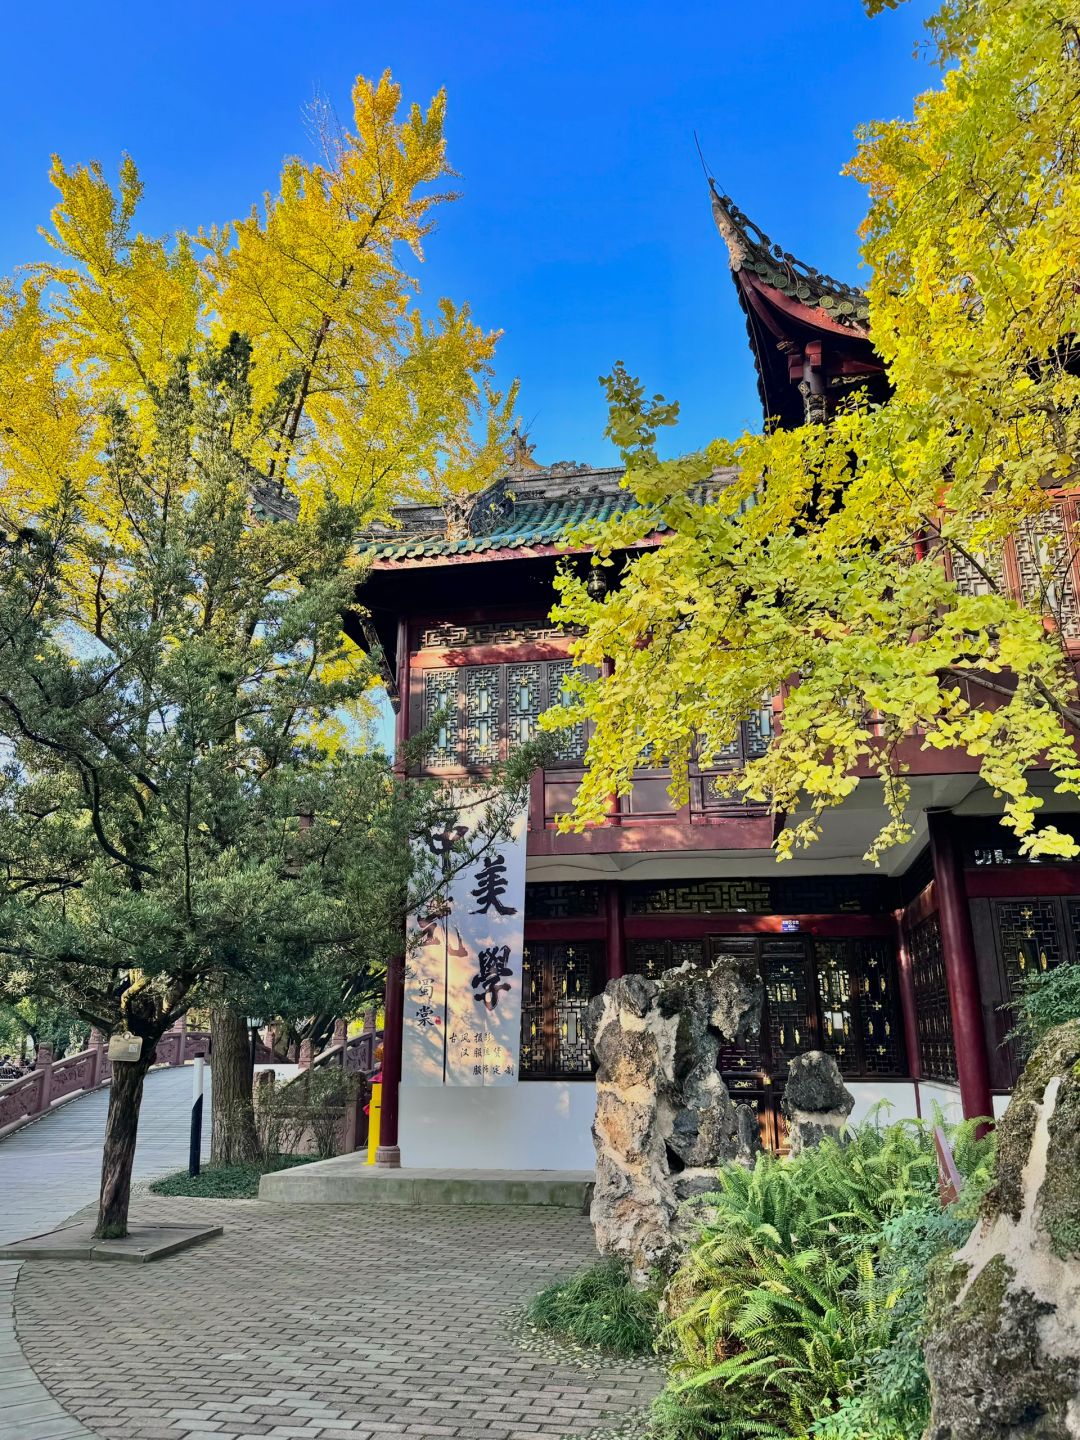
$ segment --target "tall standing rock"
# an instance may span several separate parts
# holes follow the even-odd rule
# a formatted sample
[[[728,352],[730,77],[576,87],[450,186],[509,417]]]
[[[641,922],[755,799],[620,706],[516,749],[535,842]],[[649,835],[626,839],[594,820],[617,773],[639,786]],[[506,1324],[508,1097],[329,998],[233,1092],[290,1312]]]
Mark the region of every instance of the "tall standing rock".
[[[854,1104],[854,1098],[845,1086],[837,1064],[833,1057],[821,1051],[810,1051],[791,1059],[781,1108],[787,1122],[789,1153],[794,1156],[828,1138],[839,1138]]]
[[[670,1177],[667,1148],[678,1107],[674,1083],[674,1060],[678,1015],[662,1015],[656,1004],[657,983],[639,976],[616,978],[589,1006],[588,1023],[597,1062],[597,1101],[593,1132],[596,1155],[596,1177],[591,1212],[599,1252],[626,1260],[637,1283],[645,1283],[653,1266],[664,1262],[672,1246],[672,1223],[677,1203]]]
[[[932,1413],[926,1440],[1080,1440],[1080,1020],[1053,1029],[1033,1053],[999,1127],[995,1183],[985,1197],[973,1236],[938,1278],[931,1302],[931,1323],[925,1349],[932,1394]]]
[[[666,1265],[679,1243],[676,1213],[682,1199],[713,1187],[716,1168],[739,1152],[739,1119],[716,1067],[720,1038],[716,1021],[727,1027],[723,1038],[744,1040],[760,1023],[760,988],[727,956],[706,972],[688,964],[664,973],[657,982],[633,975],[614,980],[589,1006],[588,1028],[597,1062],[597,1106],[593,1132],[596,1151],[596,1180],[591,1212],[599,1251],[625,1260],[637,1284],[644,1283],[653,1267]]]

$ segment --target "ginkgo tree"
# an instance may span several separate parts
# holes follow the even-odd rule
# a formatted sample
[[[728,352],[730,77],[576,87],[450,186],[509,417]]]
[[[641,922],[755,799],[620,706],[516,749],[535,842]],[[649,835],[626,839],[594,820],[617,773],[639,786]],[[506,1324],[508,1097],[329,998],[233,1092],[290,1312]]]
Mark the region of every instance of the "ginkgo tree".
[[[142,183],[128,158],[114,189],[99,166],[53,164],[52,258],[0,288],[0,754],[0,995],[60,1001],[105,1030],[125,1028],[144,1042],[140,1062],[118,1069],[110,1095],[98,1232],[123,1233],[143,1076],[159,1036],[192,1001],[214,1004],[215,1100],[250,1097],[244,1010],[260,992],[317,1011],[331,1006],[344,981],[399,943],[412,867],[407,839],[443,814],[447,800],[395,780],[385,756],[363,750],[365,702],[378,670],[342,633],[342,612],[354,602],[360,534],[405,495],[471,494],[500,469],[514,395],[492,388],[495,336],[447,299],[421,312],[414,269],[437,206],[448,201],[443,96],[402,114],[397,85],[356,80],[352,131],[321,121],[319,158],[286,162],[279,186],[242,220],[192,235],[150,238],[137,227]]]
[[[747,434],[676,459],[661,459],[656,436],[677,422],[677,405],[653,397],[620,365],[605,382],[612,411],[608,432],[620,449],[637,506],[605,525],[577,535],[603,566],[617,565],[618,583],[600,600],[570,568],[561,578],[558,619],[585,628],[575,656],[599,675],[578,678],[576,704],[548,717],[549,726],[592,721],[587,772],[566,827],[601,819],[611,792],[626,793],[639,764],[671,764],[673,796],[685,799],[691,758],[707,769],[766,696],[784,695],[782,724],[763,755],[717,782],[788,817],[775,847],[781,859],[819,836],[823,817],[868,776],[880,782],[886,812],[868,858],[911,836],[904,742],[966,751],[1002,804],[1002,817],[1030,855],[1076,856],[1076,842],[1051,824],[1035,825],[1042,799],[1029,782],[1033,766],[1047,766],[1060,793],[1080,795],[1080,694],[1060,626],[1079,537],[1042,524],[1051,491],[1080,483],[1080,41],[1075,8],[1055,0],[948,3],[928,24],[942,83],[917,99],[912,119],[866,126],[849,171],[867,186],[870,209],[863,229],[872,339],[887,368],[891,397],[883,403],[843,405],[829,424]],[[1005,586],[1001,551],[1021,526],[1030,526],[1041,551],[1037,584],[1021,599]],[[982,582],[964,589],[951,578],[945,556]],[[657,548],[634,551],[663,521],[668,532]]]

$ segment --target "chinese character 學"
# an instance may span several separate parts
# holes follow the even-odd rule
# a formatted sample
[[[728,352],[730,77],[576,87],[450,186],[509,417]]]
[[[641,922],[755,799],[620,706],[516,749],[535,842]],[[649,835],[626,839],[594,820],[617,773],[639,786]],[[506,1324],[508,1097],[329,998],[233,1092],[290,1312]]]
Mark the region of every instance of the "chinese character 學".
[[[486,914],[493,908],[499,915],[509,915],[517,913],[516,907],[504,905],[501,898],[508,888],[508,882],[506,878],[506,862],[500,853],[486,859],[476,874],[476,886],[470,891],[478,903],[472,914]]]
[[[473,977],[471,983],[477,1001],[483,1003],[490,1012],[497,1007],[499,994],[510,991],[511,987],[506,981],[514,975],[508,964],[509,946],[504,945],[481,950],[478,955],[478,971]]]

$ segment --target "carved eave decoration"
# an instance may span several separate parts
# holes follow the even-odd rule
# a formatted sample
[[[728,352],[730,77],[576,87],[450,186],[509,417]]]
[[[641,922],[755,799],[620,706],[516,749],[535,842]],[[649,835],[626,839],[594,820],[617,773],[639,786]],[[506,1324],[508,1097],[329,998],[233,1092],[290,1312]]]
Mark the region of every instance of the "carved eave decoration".
[[[865,293],[805,264],[770,240],[710,179],[713,218],[728,250],[731,271],[746,319],[765,417],[786,427],[827,420],[839,399],[856,387],[868,387],[872,398],[884,398],[887,391],[884,369],[870,339],[868,302]]]

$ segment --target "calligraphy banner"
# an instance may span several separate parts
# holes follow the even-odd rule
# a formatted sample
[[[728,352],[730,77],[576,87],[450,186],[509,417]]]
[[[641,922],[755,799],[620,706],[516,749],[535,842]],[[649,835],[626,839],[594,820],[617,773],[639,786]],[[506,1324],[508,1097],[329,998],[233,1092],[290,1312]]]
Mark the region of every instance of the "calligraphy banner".
[[[515,816],[507,836],[481,846],[470,845],[470,810],[463,802],[457,824],[432,837],[429,847],[444,866],[447,877],[434,902],[421,914],[411,917],[410,930],[416,942],[406,961],[402,1085],[508,1086],[517,1082],[520,1051],[527,811],[525,807]]]

